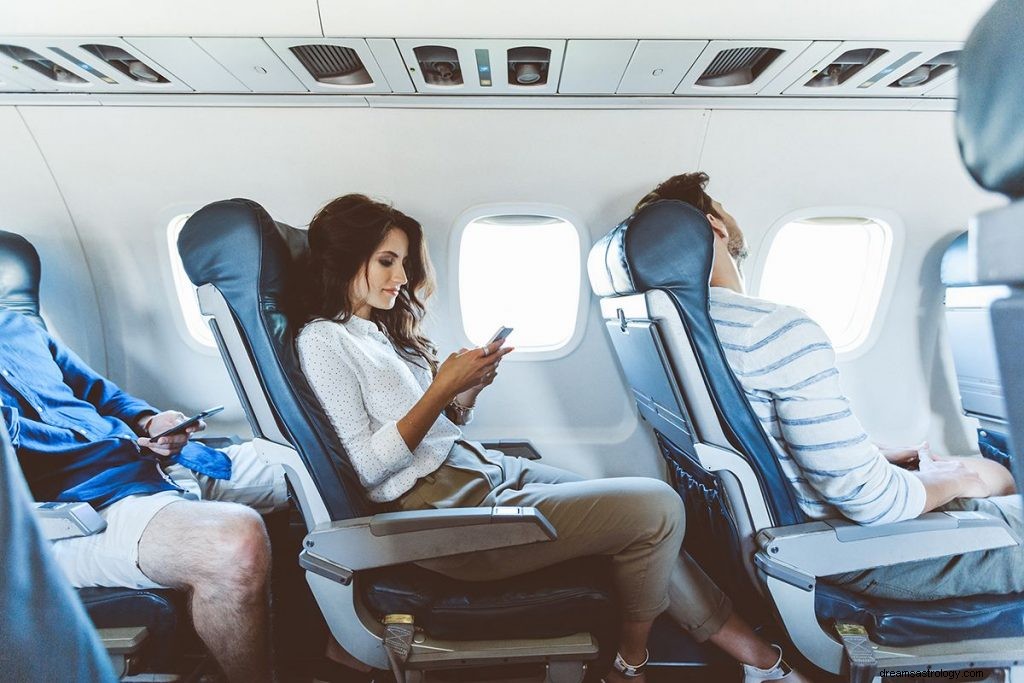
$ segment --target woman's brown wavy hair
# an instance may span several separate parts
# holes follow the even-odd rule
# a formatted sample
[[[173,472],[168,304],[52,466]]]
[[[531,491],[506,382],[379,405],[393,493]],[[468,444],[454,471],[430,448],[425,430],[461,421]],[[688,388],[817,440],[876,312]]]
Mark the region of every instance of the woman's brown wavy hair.
[[[408,282],[401,290],[391,310],[372,309],[371,320],[388,336],[399,352],[414,361],[423,360],[433,372],[437,368],[436,347],[421,334],[420,326],[425,313],[425,301],[434,291],[435,281],[420,223],[391,206],[371,199],[363,194],[349,194],[334,199],[317,212],[308,229],[309,258],[298,274],[298,305],[301,324],[318,319],[347,322],[353,315],[355,305],[350,296],[353,280],[370,260],[391,229],[396,228],[404,231],[409,243],[408,259],[405,268]]]

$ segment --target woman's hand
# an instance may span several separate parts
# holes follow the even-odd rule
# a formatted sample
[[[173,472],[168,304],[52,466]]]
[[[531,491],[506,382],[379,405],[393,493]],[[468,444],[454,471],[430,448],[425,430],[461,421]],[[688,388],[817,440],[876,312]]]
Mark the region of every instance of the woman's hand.
[[[475,400],[477,394],[485,387],[493,382],[497,374],[497,368],[502,358],[515,347],[501,348],[501,340],[486,346],[468,350],[464,349],[450,355],[439,367],[434,383],[440,387],[452,398],[472,392],[472,400]]]

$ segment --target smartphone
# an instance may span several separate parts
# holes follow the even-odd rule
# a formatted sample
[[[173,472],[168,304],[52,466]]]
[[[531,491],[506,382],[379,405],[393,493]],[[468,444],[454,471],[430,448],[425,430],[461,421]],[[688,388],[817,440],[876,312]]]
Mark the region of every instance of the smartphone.
[[[224,406],[217,406],[201,412],[170,428],[159,434],[149,437],[150,441],[155,441],[163,437],[172,435],[184,432],[187,428],[196,424],[200,421],[206,418],[216,414],[224,410]]]
[[[514,328],[501,326],[484,346],[488,346],[498,341],[503,341],[510,335]]]

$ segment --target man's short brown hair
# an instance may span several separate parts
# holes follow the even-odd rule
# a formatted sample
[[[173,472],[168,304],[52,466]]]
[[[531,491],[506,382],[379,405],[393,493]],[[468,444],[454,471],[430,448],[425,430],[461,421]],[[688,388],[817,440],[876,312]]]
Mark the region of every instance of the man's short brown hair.
[[[705,172],[692,172],[674,176],[659,184],[654,190],[643,197],[636,205],[635,211],[639,211],[647,205],[659,200],[668,199],[680,200],[690,204],[705,214],[709,214],[721,218],[713,205],[713,199],[704,191],[710,177]]]

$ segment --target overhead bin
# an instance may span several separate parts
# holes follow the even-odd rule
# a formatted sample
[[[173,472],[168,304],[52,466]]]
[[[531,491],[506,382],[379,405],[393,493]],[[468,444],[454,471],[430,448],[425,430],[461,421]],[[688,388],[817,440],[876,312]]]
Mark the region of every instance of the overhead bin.
[[[191,88],[174,74],[119,37],[101,38],[93,37],[71,38],[18,38],[0,38],[0,55],[19,80],[32,86],[34,90],[60,92],[190,92]]]
[[[565,47],[564,41],[520,39],[513,40],[424,38],[420,39],[399,39],[397,43],[407,70],[417,92],[437,94],[469,94],[484,95],[541,94],[557,92]]]
[[[568,43],[561,81],[557,92],[564,94],[610,94],[615,93],[637,45],[637,40],[571,40]]]
[[[937,89],[955,79],[960,44],[947,42],[935,43],[868,41],[844,41],[809,69],[787,73],[793,78],[783,92],[787,95],[818,96],[917,97]]]
[[[616,91],[618,94],[663,95],[671,95],[708,44],[706,40],[640,40]]]
[[[810,41],[724,41],[714,40],[708,44],[675,90],[675,94],[715,96],[738,95],[755,95],[770,82],[811,45]]]

